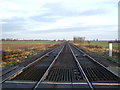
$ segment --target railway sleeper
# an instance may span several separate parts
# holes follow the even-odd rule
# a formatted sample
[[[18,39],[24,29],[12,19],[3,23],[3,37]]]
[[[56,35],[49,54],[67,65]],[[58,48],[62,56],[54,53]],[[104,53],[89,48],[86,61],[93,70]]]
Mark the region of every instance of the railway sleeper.
[[[99,67],[95,68],[91,68],[93,67],[89,68],[88,67],[86,68],[84,67],[83,69],[85,72],[87,76],[90,81],[116,81],[120,80],[120,79],[112,74],[108,71],[107,71],[103,68]]]
[[[48,81],[57,82],[77,82],[81,80],[83,80],[83,78],[81,74],[78,70],[72,69],[66,69],[56,68],[52,68],[48,74],[44,81]]]

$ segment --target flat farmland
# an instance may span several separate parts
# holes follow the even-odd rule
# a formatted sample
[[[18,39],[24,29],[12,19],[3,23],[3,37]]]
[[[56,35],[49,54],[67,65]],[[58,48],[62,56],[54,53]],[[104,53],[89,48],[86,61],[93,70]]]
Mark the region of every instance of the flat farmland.
[[[32,43],[36,44],[36,43],[49,44],[55,44],[60,42],[54,41],[2,41],[3,44],[11,44],[18,43],[16,44],[21,43]]]
[[[97,45],[101,46],[105,48],[109,48],[109,46],[108,41],[90,41],[90,44],[93,45]],[[113,49],[118,49],[118,46],[120,46],[120,44],[116,43],[113,43]]]
[[[38,54],[39,53],[43,52],[45,50],[49,49],[49,48],[54,46],[59,43],[61,42],[51,41],[3,41],[0,46],[2,46],[1,50],[2,52],[2,59],[0,65],[2,67],[7,67],[12,66],[25,61],[26,59]]]
[[[2,41],[1,45],[2,43],[2,50],[7,50],[11,49],[9,50],[20,49],[24,49],[33,48],[31,47],[35,48],[39,48],[39,46],[41,50],[41,47],[45,45],[46,46],[47,46],[51,45],[49,46],[54,45],[59,43],[61,42],[49,41]]]
[[[98,53],[96,54],[104,56],[109,60],[113,60],[119,62],[120,62],[120,58],[119,60],[118,56],[120,53],[120,49],[119,51],[120,46],[120,42],[119,44],[117,43],[113,43],[113,48],[112,53],[113,51],[113,56],[111,57],[109,57],[109,46],[108,41],[90,41],[88,42],[80,43],[76,43],[77,46],[81,46],[85,49],[91,52]]]

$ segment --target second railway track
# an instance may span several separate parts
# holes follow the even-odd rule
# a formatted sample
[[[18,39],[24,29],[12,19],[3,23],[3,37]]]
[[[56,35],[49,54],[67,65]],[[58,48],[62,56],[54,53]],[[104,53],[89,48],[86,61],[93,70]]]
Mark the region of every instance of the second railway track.
[[[96,61],[94,60],[88,55],[82,51],[77,47],[67,42],[66,42],[62,44],[61,45],[61,46],[50,54],[48,57],[34,64],[29,67],[24,69],[24,71],[22,71],[12,77],[8,78],[3,84],[3,88],[15,88],[15,85],[17,85],[16,89],[17,88],[29,88],[32,90],[36,90],[42,88],[81,88],[86,89],[84,88],[91,90],[103,88],[110,88],[118,90],[119,86],[120,88],[119,82],[120,78],[100,64]]]

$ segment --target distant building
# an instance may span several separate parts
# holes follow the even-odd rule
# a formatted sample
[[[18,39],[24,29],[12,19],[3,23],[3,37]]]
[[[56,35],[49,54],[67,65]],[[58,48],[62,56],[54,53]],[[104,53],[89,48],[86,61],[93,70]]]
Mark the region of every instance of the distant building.
[[[85,37],[73,37],[74,44],[75,43],[84,42],[85,41]]]

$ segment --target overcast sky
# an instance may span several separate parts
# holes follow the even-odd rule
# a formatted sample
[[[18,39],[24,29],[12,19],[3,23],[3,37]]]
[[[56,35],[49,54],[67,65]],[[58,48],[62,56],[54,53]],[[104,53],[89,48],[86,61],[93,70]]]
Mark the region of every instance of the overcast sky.
[[[52,39],[50,40],[59,39],[72,39],[74,35],[75,36],[83,36],[87,38],[85,39],[91,40],[95,39],[106,40],[113,40],[118,38],[118,1],[120,0],[0,0],[0,13],[1,11],[0,17],[2,20],[1,19],[0,23],[2,26],[2,38],[7,38],[28,39]]]

